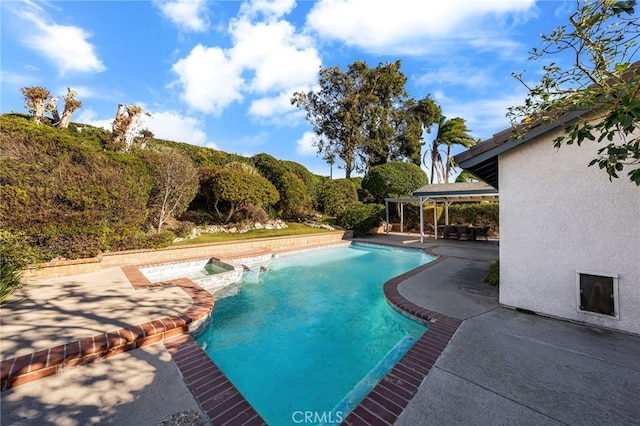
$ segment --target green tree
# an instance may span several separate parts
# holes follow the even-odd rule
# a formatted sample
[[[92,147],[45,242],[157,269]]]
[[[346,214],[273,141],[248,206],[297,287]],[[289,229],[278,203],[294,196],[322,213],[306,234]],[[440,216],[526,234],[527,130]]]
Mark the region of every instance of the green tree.
[[[222,223],[228,223],[239,213],[254,206],[265,208],[278,201],[279,195],[275,187],[265,178],[257,174],[249,173],[233,168],[228,168],[212,166],[201,170],[201,191],[209,207],[218,217]]]
[[[380,64],[375,68],[370,69],[363,63],[355,62],[356,70],[354,79],[362,79],[362,86],[359,95],[359,108],[363,115],[363,122],[365,134],[363,149],[358,150],[360,157],[360,163],[364,165],[364,172],[374,166],[386,163],[391,152],[397,144],[397,131],[396,124],[403,115],[404,110],[398,107],[406,102],[408,95],[405,89],[407,78],[400,70],[401,64],[399,60],[392,63]]]
[[[439,105],[427,95],[426,97],[418,101],[410,98],[406,103],[398,116],[397,127],[398,135],[397,154],[391,153],[389,161],[399,161],[403,159],[407,159],[418,166],[421,165],[422,158],[421,151],[424,144],[423,137],[424,132],[430,133],[433,126],[438,121],[441,116],[441,109]]]
[[[563,124],[565,133],[554,139],[554,146],[559,148],[564,144],[581,144],[586,140],[601,142],[605,141],[606,145],[598,149],[597,156],[589,164],[605,170],[611,180],[628,167],[628,175],[630,180],[640,186],[640,139],[637,135],[640,118],[640,72],[638,63],[634,63],[634,56],[638,53],[637,39],[640,34],[640,24],[635,13],[636,0],[577,0],[577,11],[569,17],[569,25],[561,26],[550,33],[542,35],[542,48],[533,48],[530,60],[542,59],[549,63],[542,67],[544,73],[539,83],[533,86],[526,85],[522,74],[512,74],[530,91],[523,105],[509,108],[508,117],[516,128],[517,136],[522,136],[534,127],[542,123],[559,122],[570,113],[583,112],[576,118]],[[556,56],[569,66],[562,67],[556,62],[548,62]]]
[[[412,163],[404,162],[391,162],[386,164],[373,167],[365,177],[362,182],[362,188],[366,190],[372,195],[375,202],[379,203],[383,203],[385,198],[390,197],[398,197],[409,196],[415,191],[421,187],[428,184],[429,180],[427,174],[418,166]]]
[[[444,116],[440,116],[437,133],[433,141],[429,150],[425,154],[425,158],[428,153],[431,157],[431,170],[430,179],[433,184],[436,181],[443,183],[448,182],[449,176],[455,168],[455,164],[451,155],[451,150],[453,146],[458,145],[468,148],[474,145],[477,141],[470,135],[464,119],[459,117],[448,119]],[[442,145],[446,146],[446,159],[443,161],[440,149]]]
[[[367,171],[370,167],[387,162],[389,158],[400,159],[400,157],[415,159],[419,147],[421,134],[414,120],[407,116],[416,102],[409,99],[405,89],[406,77],[400,70],[400,61],[379,65],[371,70],[364,61],[356,61],[348,66],[344,72],[337,66],[321,69],[319,81],[319,90],[305,93],[295,92],[291,99],[291,103],[305,109],[309,121],[318,137],[314,142],[323,158],[330,162],[340,159],[345,170],[345,177],[349,179],[353,171]]]
[[[150,217],[157,231],[160,232],[167,219],[171,217],[177,217],[184,213],[197,193],[199,186],[198,172],[190,158],[174,149],[162,147],[163,149],[153,151],[149,150],[142,151],[141,157],[150,170],[153,180],[153,184],[148,204]]]
[[[459,183],[472,182],[477,181],[481,181],[480,179],[473,174],[465,170],[463,170],[457,177],[455,181],[455,182]]]

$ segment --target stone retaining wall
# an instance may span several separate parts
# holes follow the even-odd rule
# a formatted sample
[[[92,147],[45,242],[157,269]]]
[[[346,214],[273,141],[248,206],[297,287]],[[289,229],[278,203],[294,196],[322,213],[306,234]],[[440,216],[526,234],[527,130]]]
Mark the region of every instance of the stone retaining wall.
[[[40,280],[93,272],[98,270],[117,266],[147,264],[173,261],[183,259],[189,259],[211,257],[221,258],[240,257],[244,254],[251,255],[257,251],[266,250],[275,253],[298,250],[311,247],[335,244],[352,237],[352,231],[337,231],[331,232],[281,237],[276,237],[218,243],[173,246],[161,249],[149,250],[135,250],[110,253],[106,253],[94,258],[54,261],[42,264],[24,271],[23,280],[28,283]]]

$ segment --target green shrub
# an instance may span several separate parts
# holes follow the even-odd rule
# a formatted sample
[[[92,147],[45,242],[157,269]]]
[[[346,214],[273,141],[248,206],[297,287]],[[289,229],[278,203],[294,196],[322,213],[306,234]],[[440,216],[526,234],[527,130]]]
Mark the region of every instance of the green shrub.
[[[279,199],[273,209],[277,211],[285,218],[290,219],[297,219],[307,216],[310,212],[312,206],[312,202],[310,194],[304,180],[297,175],[291,165],[264,153],[260,153],[252,157],[253,164],[263,177],[270,181],[277,190],[279,194]]]
[[[319,189],[320,191],[320,185],[322,181],[320,176],[315,175],[310,172],[307,168],[300,164],[292,161],[280,160],[286,169],[294,174],[303,181],[307,192],[313,203],[317,200]]]
[[[500,270],[499,265],[499,261],[496,261],[490,265],[489,269],[489,273],[487,277],[486,277],[484,281],[490,285],[498,287],[499,285],[499,274]]]
[[[233,161],[241,161],[248,162],[247,158],[238,155],[191,144],[182,142],[178,142],[159,139],[153,139],[150,145],[163,146],[172,148],[185,154],[191,158],[195,165],[199,167],[222,166],[227,163]]]
[[[358,202],[358,196],[357,191],[353,184],[347,179],[336,179],[334,180],[328,180],[323,184],[321,195],[321,202],[324,212],[329,215],[336,216],[345,212],[351,204]]]
[[[21,284],[21,277],[22,269],[15,264],[7,262],[0,258],[0,306],[3,306],[8,298]]]
[[[349,206],[344,213],[338,216],[337,220],[339,225],[344,228],[353,230],[354,236],[359,237],[367,235],[373,230],[382,224],[385,213],[385,208],[383,205],[375,204],[365,204],[357,202]]]
[[[47,239],[47,247],[57,256],[63,257],[67,259],[75,259],[96,257],[105,247],[105,239],[103,235],[85,233],[80,231],[76,233],[72,232],[67,234],[54,235]]]
[[[120,251],[138,249],[156,249],[166,247],[171,245],[176,236],[171,230],[164,230],[160,232],[152,231],[145,233],[138,233],[125,236],[118,240],[111,241],[111,242],[108,248],[112,251]]]
[[[190,209],[180,216],[179,220],[183,221],[192,222],[197,225],[209,225],[217,223],[216,218],[209,212],[201,208],[196,209]],[[192,201],[192,206],[194,203]],[[198,201],[198,199],[195,200]]]
[[[209,211],[217,216],[220,222],[226,224],[232,221],[241,222],[247,205],[254,205],[262,207],[267,207],[278,201],[279,197],[278,191],[265,177],[230,168],[214,167],[200,169],[200,195]]]
[[[4,304],[5,300],[11,295],[13,291],[21,285],[21,274],[24,267],[30,264],[41,263],[45,257],[38,249],[30,238],[23,232],[13,232],[7,229],[0,229],[0,306]]]
[[[496,227],[499,223],[499,202],[484,202],[482,203],[458,203],[454,204],[449,207],[449,215],[450,223],[455,223],[457,222],[464,223],[483,224],[481,223],[494,224]]]
[[[6,229],[23,230],[30,241],[50,258],[57,257],[72,259],[82,257],[91,257],[128,235],[139,233],[147,217],[147,202],[150,190],[151,178],[145,165],[134,155],[105,152],[100,145],[102,133],[96,130],[78,132],[76,126],[72,129],[58,129],[47,126],[40,126],[19,116],[2,115],[0,119],[0,149],[3,153],[0,163],[2,174],[0,178],[0,226]]]
[[[190,236],[192,230],[196,225],[192,222],[186,221],[181,221],[168,229],[173,232],[176,237],[182,238],[186,238]]]
[[[176,236],[173,232],[169,230],[158,232],[151,232],[143,236],[139,241],[137,245],[139,248],[143,248],[154,249],[166,247],[171,245]]]

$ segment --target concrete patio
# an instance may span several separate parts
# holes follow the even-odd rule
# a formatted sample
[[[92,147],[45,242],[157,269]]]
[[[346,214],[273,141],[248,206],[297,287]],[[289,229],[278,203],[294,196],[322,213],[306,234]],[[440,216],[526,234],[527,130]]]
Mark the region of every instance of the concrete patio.
[[[496,241],[452,241],[427,239],[422,245],[415,234],[392,234],[364,238],[357,241],[421,248],[441,257],[433,266],[400,283],[397,289],[403,297],[424,308],[464,321],[395,423],[399,425],[505,424],[640,425],[640,337],[617,332],[514,311],[499,306],[497,290],[483,282],[489,264],[499,257]],[[0,424],[6,425],[80,425],[85,424],[158,425],[173,414],[186,411],[198,412],[205,423],[206,417],[186,386],[176,365],[162,343],[156,343],[91,364],[81,366],[2,392]],[[119,268],[111,268],[100,275],[88,274],[63,280],[64,286],[73,283],[73,298],[59,292],[60,282],[44,282],[15,296],[25,298],[2,309],[3,358],[56,343],[61,339],[82,338],[86,334],[149,320],[183,310],[187,302],[176,288],[154,289],[152,304],[136,306],[141,294],[129,290]],[[42,297],[42,290],[51,285],[52,298]],[[27,315],[21,330],[16,315]],[[38,311],[48,312],[53,305],[56,314],[38,315]],[[88,315],[87,307],[97,312]]]

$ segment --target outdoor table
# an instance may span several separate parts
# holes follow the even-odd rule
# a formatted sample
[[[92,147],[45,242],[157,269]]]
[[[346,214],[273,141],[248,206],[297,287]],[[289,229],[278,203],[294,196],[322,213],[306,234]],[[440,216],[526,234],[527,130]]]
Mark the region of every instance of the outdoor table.
[[[468,229],[469,233],[468,234],[468,239],[472,241],[475,241],[476,239],[476,232],[481,229],[481,227],[471,226],[469,226]]]

